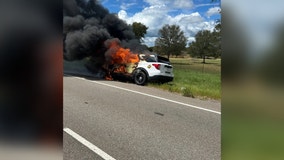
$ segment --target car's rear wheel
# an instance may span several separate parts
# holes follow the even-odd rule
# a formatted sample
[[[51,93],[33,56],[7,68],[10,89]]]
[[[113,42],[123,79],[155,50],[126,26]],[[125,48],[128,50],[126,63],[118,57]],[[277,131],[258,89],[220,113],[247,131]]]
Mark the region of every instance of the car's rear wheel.
[[[145,85],[147,82],[147,77],[146,73],[140,70],[137,70],[135,73],[134,78],[134,82],[138,85]]]

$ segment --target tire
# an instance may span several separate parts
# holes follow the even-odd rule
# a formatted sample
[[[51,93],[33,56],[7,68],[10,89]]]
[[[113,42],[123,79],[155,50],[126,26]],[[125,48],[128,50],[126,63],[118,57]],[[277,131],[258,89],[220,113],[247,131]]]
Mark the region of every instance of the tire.
[[[145,85],[147,82],[147,76],[145,72],[140,70],[137,70],[134,75],[134,80],[135,84],[140,85]]]

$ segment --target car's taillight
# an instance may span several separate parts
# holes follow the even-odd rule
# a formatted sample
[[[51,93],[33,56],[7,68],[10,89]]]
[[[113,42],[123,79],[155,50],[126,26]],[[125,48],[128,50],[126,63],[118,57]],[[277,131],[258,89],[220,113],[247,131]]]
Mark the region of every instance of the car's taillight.
[[[152,64],[158,71],[160,68],[160,64]]]

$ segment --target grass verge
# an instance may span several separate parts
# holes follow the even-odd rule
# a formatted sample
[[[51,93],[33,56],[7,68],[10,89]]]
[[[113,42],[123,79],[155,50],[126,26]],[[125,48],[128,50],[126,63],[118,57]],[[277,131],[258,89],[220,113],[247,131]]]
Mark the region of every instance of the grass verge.
[[[149,86],[162,89],[167,90],[171,92],[176,92],[188,97],[195,97],[203,99],[212,99],[221,100],[221,59],[212,59],[206,60],[206,64],[202,64],[202,59],[184,58],[170,58],[171,62],[174,68],[174,73],[175,77],[173,82],[165,83],[166,84],[149,83]]]

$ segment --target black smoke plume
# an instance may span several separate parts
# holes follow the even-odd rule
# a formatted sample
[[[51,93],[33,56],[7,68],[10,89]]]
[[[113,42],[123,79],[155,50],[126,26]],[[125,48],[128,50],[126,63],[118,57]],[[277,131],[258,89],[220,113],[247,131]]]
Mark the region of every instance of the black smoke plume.
[[[80,60],[84,58],[88,57],[89,61],[88,69],[94,70],[98,69],[103,65],[111,58],[105,54],[109,48],[106,47],[104,42],[107,40],[111,41],[112,39],[115,41],[119,40],[122,47],[131,49],[135,53],[141,52],[147,49],[147,47],[140,44],[139,40],[135,39],[135,35],[132,30],[131,26],[127,25],[124,21],[118,18],[117,15],[109,13],[109,11],[105,8],[96,0],[64,0],[64,8],[63,12],[64,16],[63,22],[64,46],[64,59],[69,61],[76,60]]]

